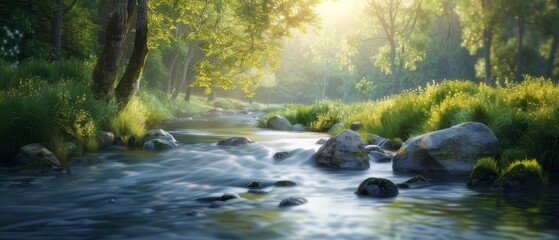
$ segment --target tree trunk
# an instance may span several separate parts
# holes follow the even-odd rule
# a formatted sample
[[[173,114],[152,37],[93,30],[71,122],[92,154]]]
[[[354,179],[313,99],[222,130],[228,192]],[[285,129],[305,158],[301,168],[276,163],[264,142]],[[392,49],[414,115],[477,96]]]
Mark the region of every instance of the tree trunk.
[[[553,70],[555,65],[554,64],[558,46],[559,46],[559,40],[558,36],[555,36],[554,35],[552,44],[549,55],[547,59],[546,73],[546,77],[551,78],[553,77]]]
[[[484,47],[484,53],[485,73],[485,83],[489,85],[492,85],[491,63],[491,49],[492,39],[493,33],[491,29],[484,29],[483,35]]]
[[[147,40],[148,30],[147,7],[147,0],[138,0],[137,3],[138,7],[137,9],[136,32],[134,42],[134,48],[129,60],[128,65],[116,89],[117,99],[121,108],[124,108],[139,89],[140,81],[148,52]]]
[[[136,5],[133,0],[115,0],[113,10],[109,19],[105,31],[105,44],[101,53],[93,70],[93,93],[96,98],[108,102],[114,98],[114,83],[124,48],[124,43]]]
[[[389,39],[390,46],[391,50],[390,60],[391,80],[391,92],[392,94],[396,94],[397,90],[397,85],[399,81],[399,78],[396,67],[396,44],[394,40],[395,39]]]
[[[523,55],[522,51],[524,34],[525,30],[525,18],[524,16],[521,12],[518,16],[518,24],[517,55],[517,61],[515,75],[515,80],[516,82],[520,82],[522,78],[522,61]]]
[[[173,85],[173,76],[174,68],[176,64],[178,57],[178,55],[177,54],[173,54],[173,57],[170,64],[169,71],[169,75],[167,84],[165,89],[165,93],[168,94],[169,94],[171,90],[171,86]]]
[[[325,99],[325,96],[327,84],[327,75],[324,75],[323,78],[323,86],[321,95],[321,99]]]
[[[180,84],[179,85],[175,90],[171,98],[173,100],[177,98],[181,90],[185,87],[187,80],[187,75],[189,68],[190,63],[193,57],[194,57],[195,49],[197,47],[198,43],[194,40],[189,46],[187,54],[185,61]]]
[[[55,50],[55,59],[60,59],[61,53],[61,38],[62,28],[63,6],[63,0],[55,0],[56,4],[56,9],[53,27],[53,46]]]

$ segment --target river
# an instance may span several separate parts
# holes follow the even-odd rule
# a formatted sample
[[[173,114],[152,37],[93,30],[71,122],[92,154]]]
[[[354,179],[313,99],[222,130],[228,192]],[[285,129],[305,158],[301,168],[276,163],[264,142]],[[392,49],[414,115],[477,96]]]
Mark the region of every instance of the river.
[[[98,163],[69,163],[65,166],[71,170],[71,174],[58,176],[28,176],[3,173],[0,178],[0,239],[280,239],[559,239],[559,188],[550,186],[543,194],[504,195],[493,192],[476,192],[465,187],[466,176],[443,177],[427,176],[431,183],[410,189],[402,189],[397,197],[385,199],[362,198],[353,194],[361,181],[369,177],[383,177],[401,183],[414,175],[393,173],[390,163],[372,163],[368,171],[334,171],[317,167],[311,160],[311,155],[320,147],[316,141],[329,136],[320,133],[271,131],[254,127],[254,121],[222,118],[190,120],[163,125],[180,142],[179,146],[169,150],[157,152],[137,151],[95,153],[85,157],[103,160]],[[222,208],[209,208],[209,203],[196,199],[225,192],[238,193],[242,199],[228,201]],[[234,147],[218,146],[217,142],[233,136],[243,136],[255,140],[255,144]],[[286,208],[278,208],[279,201],[292,196],[308,198],[308,204]],[[252,181],[261,181],[267,194],[249,194],[247,186]],[[291,187],[275,187],[273,183],[279,180],[289,180],[298,184]],[[275,160],[273,154],[285,151],[290,153],[285,160]],[[185,213],[192,209],[201,209],[205,214],[191,217]]]

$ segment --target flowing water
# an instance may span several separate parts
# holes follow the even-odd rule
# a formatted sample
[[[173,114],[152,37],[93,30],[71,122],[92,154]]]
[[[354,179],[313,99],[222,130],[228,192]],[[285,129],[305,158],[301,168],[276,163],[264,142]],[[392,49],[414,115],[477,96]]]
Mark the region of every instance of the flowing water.
[[[502,195],[492,192],[477,192],[465,188],[465,176],[446,177],[428,176],[430,183],[416,188],[400,190],[398,197],[386,199],[360,198],[353,193],[361,181],[371,176],[387,178],[395,182],[402,182],[413,176],[391,172],[391,163],[371,163],[371,169],[364,171],[334,171],[315,166],[310,157],[319,147],[316,140],[329,137],[319,133],[273,131],[255,128],[254,122],[225,119],[185,121],[164,126],[181,142],[177,148],[159,152],[134,151],[97,153],[86,157],[102,159],[101,163],[68,163],[71,174],[59,176],[28,176],[4,174],[0,176],[0,239],[279,239],[559,239],[559,188],[550,188],[542,194]],[[226,201],[226,205],[220,208],[209,208],[209,203],[196,199],[225,192],[238,193],[243,199]],[[234,136],[245,136],[258,143],[245,146],[230,147],[218,146],[216,142]],[[278,202],[290,196],[305,197],[309,202],[305,205],[279,209]],[[253,181],[261,181],[267,194],[247,194],[247,185]],[[290,180],[298,184],[291,187],[274,187],[277,180]],[[275,160],[272,155],[284,151],[291,152],[284,160]],[[201,209],[205,214],[191,217],[185,213],[191,209]]]

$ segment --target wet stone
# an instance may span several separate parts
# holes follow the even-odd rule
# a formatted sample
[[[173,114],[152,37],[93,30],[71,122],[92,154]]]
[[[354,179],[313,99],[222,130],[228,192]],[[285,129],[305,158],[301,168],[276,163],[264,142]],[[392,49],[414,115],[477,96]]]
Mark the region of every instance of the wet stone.
[[[290,197],[285,199],[284,199],[279,203],[278,207],[291,207],[301,205],[308,203],[308,200],[302,197]]]
[[[224,206],[225,204],[225,202],[221,201],[214,201],[210,203],[208,207],[211,208],[220,208]]]
[[[257,181],[254,181],[250,183],[247,186],[247,187],[252,189],[256,188],[260,188],[262,187],[261,183]]]
[[[200,216],[204,215],[204,211],[200,209],[190,209],[185,212],[185,214],[188,216]]]
[[[275,183],[275,186],[281,187],[294,186],[296,185],[296,183],[292,181],[286,180],[280,180]]]
[[[289,153],[287,152],[279,152],[275,154],[274,154],[273,158],[276,160],[282,160],[286,158],[287,158],[287,157]]]

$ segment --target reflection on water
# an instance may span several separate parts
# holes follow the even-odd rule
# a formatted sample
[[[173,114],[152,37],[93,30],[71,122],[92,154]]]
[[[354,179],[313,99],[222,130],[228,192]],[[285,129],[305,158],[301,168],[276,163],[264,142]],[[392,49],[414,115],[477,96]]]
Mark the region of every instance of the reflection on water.
[[[366,171],[335,171],[319,168],[309,159],[319,146],[314,143],[325,134],[281,132],[256,129],[245,123],[216,121],[193,121],[183,123],[176,123],[167,127],[182,145],[164,152],[149,152],[139,151],[95,154],[91,156],[103,159],[103,163],[87,164],[70,164],[71,174],[67,176],[29,176],[3,175],[0,179],[0,239],[272,239],[525,239],[555,239],[559,238],[557,205],[559,198],[559,189],[552,188],[540,195],[503,195],[492,192],[476,192],[465,188],[464,176],[444,177],[429,176],[431,185],[400,191],[400,195],[391,199],[360,198],[352,194],[361,181],[371,176],[387,178],[400,183],[412,176],[392,173],[390,163],[371,163],[371,169]],[[244,198],[228,202],[221,208],[208,208],[208,204],[194,199],[221,192],[236,192]],[[248,146],[232,147],[217,146],[217,142],[232,136],[245,136],[257,142]],[[278,203],[289,196],[301,196],[310,200],[306,205],[290,208],[277,208]],[[267,194],[249,194],[246,187],[252,181],[261,181]],[[291,180],[298,184],[292,187],[275,187],[273,183],[279,180]],[[273,156],[277,151],[294,151],[285,160],[274,160]],[[203,209],[204,215],[196,217],[186,216],[185,211],[195,208]]]

